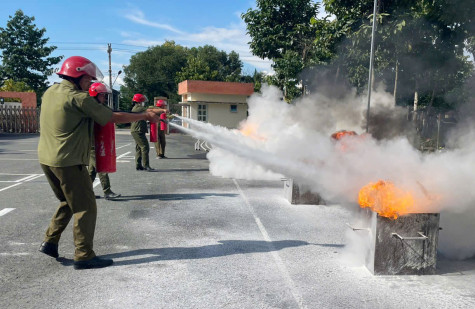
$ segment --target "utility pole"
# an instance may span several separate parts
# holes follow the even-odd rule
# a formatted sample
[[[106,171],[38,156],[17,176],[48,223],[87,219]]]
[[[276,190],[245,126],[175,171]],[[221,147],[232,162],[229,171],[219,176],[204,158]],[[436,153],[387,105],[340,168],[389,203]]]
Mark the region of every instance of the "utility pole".
[[[374,44],[375,34],[377,9],[377,0],[374,0],[373,19],[372,30],[371,43],[370,60],[369,69],[368,90],[368,97],[367,112],[367,116],[366,131],[368,134],[369,128],[370,106],[371,99],[372,83],[373,72],[374,54]]]
[[[112,78],[111,61],[111,51],[112,53],[111,43],[108,43],[108,48],[107,50],[109,58],[109,85],[112,92]],[[109,97],[109,101],[108,103],[110,108],[114,109],[113,102],[113,92]]]

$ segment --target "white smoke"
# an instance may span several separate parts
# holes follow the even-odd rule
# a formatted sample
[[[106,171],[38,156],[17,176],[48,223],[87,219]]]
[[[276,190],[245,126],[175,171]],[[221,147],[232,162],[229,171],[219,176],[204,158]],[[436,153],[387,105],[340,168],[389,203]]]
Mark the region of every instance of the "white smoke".
[[[375,113],[382,112],[381,123],[370,123],[376,136],[380,127],[390,139],[377,140],[369,136],[347,136],[340,142],[333,141],[329,136],[336,131],[343,129],[364,133],[367,101],[365,97],[358,97],[354,91],[335,99],[319,94],[307,96],[291,105],[281,100],[282,94],[276,87],[263,87],[261,94],[256,93],[248,100],[249,118],[241,124],[242,129],[252,128],[251,138],[245,136],[239,132],[182,118],[192,124],[189,134],[208,141],[219,149],[211,150],[208,156],[212,173],[219,176],[252,179],[271,179],[282,175],[293,179],[298,183],[306,185],[328,201],[356,208],[358,192],[366,184],[380,180],[389,180],[402,189],[413,193],[418,204],[417,212],[441,212],[448,213],[475,214],[475,192],[472,188],[475,168],[474,144],[475,130],[465,130],[464,140],[468,142],[461,148],[441,153],[423,154],[414,148],[405,136],[398,135],[400,128],[389,118],[405,114],[406,110],[395,106],[392,95],[379,91],[373,93],[371,111]],[[450,248],[443,244],[452,240],[442,235],[440,249],[449,249],[445,254],[449,256],[467,257],[475,255],[475,240],[458,247],[454,241]],[[451,230],[458,224],[452,222]]]

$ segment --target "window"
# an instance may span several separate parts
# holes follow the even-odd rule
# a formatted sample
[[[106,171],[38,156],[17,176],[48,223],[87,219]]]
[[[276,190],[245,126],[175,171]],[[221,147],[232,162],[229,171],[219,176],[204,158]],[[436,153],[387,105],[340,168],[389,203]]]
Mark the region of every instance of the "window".
[[[207,122],[207,105],[198,105],[198,121],[200,121]]]
[[[237,113],[237,106],[236,104],[232,104],[231,106],[230,104],[230,112],[235,113]]]

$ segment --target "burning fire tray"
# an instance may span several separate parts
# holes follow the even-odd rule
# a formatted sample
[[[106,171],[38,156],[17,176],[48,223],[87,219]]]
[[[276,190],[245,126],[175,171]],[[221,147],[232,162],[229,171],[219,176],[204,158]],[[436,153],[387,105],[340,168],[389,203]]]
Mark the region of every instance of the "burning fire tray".
[[[370,218],[369,238],[370,242],[369,249],[366,256],[366,267],[375,275],[421,275],[434,274],[436,270],[437,251],[440,213],[414,213],[401,216],[396,219],[383,217],[376,213],[368,210],[368,214]]]

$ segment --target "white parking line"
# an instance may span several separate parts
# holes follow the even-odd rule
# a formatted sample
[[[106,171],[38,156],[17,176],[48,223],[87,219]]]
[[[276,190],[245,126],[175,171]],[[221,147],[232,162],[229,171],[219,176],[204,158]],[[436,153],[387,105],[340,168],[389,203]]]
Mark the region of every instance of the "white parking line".
[[[247,206],[255,221],[265,241],[269,243],[272,249],[270,253],[287,284],[299,308],[306,308],[302,297],[290,275],[285,264],[272,244],[272,241],[267,232],[264,226],[258,216],[256,212],[250,203],[236,180],[237,179],[232,179],[239,193]]]
[[[14,174],[0,173],[0,175],[14,175],[18,176],[19,175],[23,176],[24,175],[29,175],[26,177],[24,177],[18,180],[10,181],[0,181],[1,182],[15,182],[15,184],[9,186],[4,188],[0,189],[0,192],[27,182],[31,181],[40,177],[44,175],[42,174]]]
[[[27,179],[32,178],[36,176],[36,174],[31,174],[33,175],[30,175],[21,179],[20,179],[15,182],[18,182],[27,181]]]
[[[37,159],[33,158],[28,159],[14,158],[0,158],[0,161],[34,161],[36,160],[37,162]]]
[[[42,174],[35,174],[37,175],[23,182],[28,182],[38,178],[44,175]]]
[[[0,189],[0,192],[19,185],[22,183],[17,183],[15,184],[10,186]]]
[[[131,143],[128,143],[128,144],[118,147],[115,148],[118,149],[131,145]]]
[[[93,184],[93,188],[94,188],[98,185],[100,184],[100,179],[96,178]]]
[[[127,152],[117,157],[116,158],[116,162],[130,162],[128,161],[121,161],[117,160],[118,159],[119,159],[125,156],[131,152]],[[96,178],[93,183],[93,188],[94,188],[100,184],[100,180],[97,178]],[[130,145],[130,143],[128,144],[121,147],[123,147],[129,145]],[[119,146],[117,149],[120,148]]]
[[[2,210],[0,210],[0,216],[2,216],[14,210],[16,208],[6,208]]]
[[[119,159],[131,153],[130,151],[128,152],[127,152],[117,157],[116,159]]]

